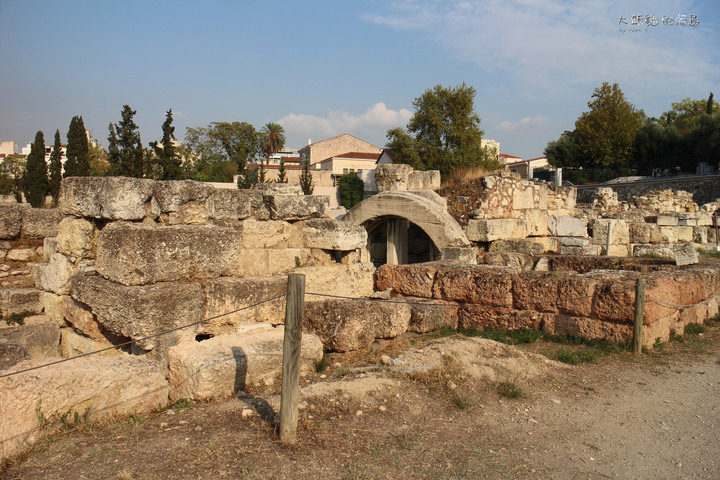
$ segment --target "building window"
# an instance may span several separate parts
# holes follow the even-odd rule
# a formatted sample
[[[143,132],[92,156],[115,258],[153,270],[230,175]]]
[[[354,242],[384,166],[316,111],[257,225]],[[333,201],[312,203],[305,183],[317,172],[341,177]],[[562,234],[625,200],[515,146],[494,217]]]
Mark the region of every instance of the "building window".
[[[363,169],[358,169],[357,172],[358,174],[362,174],[363,173]]]
[[[343,174],[347,174],[348,173],[348,169],[346,168],[343,169]]]

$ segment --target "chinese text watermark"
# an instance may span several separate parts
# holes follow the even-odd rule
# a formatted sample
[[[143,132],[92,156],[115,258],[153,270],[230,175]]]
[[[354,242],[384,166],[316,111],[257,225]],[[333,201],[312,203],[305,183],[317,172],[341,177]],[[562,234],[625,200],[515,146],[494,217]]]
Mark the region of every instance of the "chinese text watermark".
[[[701,24],[697,16],[692,14],[687,15],[679,14],[675,16],[637,15],[632,15],[628,17],[618,17],[619,32],[638,32],[647,31],[651,28],[660,26],[691,27],[696,27]]]

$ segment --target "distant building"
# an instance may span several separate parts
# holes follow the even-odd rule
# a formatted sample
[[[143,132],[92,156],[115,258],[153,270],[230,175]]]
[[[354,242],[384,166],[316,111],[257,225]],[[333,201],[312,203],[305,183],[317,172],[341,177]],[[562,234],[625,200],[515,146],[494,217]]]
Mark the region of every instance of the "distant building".
[[[490,139],[481,139],[481,145],[483,148],[487,148],[489,154],[497,160],[500,153],[500,143],[494,140]]]
[[[318,163],[332,157],[350,152],[359,153],[372,153],[380,155],[383,149],[346,133],[338,136],[312,143],[298,150],[301,162],[309,161],[312,168],[319,169]]]

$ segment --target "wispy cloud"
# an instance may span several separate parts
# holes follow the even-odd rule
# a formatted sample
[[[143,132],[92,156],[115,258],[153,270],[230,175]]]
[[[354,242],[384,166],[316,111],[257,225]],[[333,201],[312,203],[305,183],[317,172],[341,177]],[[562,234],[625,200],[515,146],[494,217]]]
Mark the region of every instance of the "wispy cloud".
[[[344,133],[349,133],[375,143],[381,142],[385,135],[386,130],[395,126],[404,126],[413,113],[406,109],[395,110],[389,109],[383,102],[378,102],[361,114],[355,114],[333,110],[329,110],[327,115],[323,117],[307,114],[300,114],[292,113],[278,120],[288,132],[292,131],[294,136],[298,139],[309,138],[320,139],[334,136]]]
[[[538,115],[531,117],[526,117],[517,121],[507,120],[502,121],[498,124],[487,129],[485,137],[500,141],[501,152],[516,155],[526,159],[543,155],[544,147],[548,140],[559,137],[563,130],[563,125],[559,122],[542,115]],[[523,141],[518,141],[519,137]]]

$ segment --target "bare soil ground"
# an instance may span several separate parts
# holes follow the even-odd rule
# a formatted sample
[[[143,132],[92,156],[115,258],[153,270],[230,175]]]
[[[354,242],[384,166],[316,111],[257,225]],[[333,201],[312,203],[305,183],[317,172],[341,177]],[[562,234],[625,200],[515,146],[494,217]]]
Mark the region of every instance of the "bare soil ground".
[[[195,405],[178,404],[169,410],[123,419],[106,425],[85,424],[54,432],[27,454],[9,463],[0,473],[2,479],[278,479],[301,478],[362,479],[651,479],[720,478],[720,328],[713,327],[700,334],[670,343],[641,358],[628,353],[601,353],[593,362],[571,367],[532,356],[539,353],[554,359],[560,349],[582,354],[585,347],[563,346],[542,341],[522,346],[508,347],[483,341],[483,363],[462,350],[480,348],[458,337],[443,339],[406,336],[394,342],[379,342],[370,350],[331,357],[329,369],[303,380],[303,399],[296,445],[281,445],[271,424],[278,401],[276,385],[253,389],[243,397]],[[421,351],[440,365],[430,372],[415,367]],[[396,369],[380,367],[382,355],[406,360]]]

